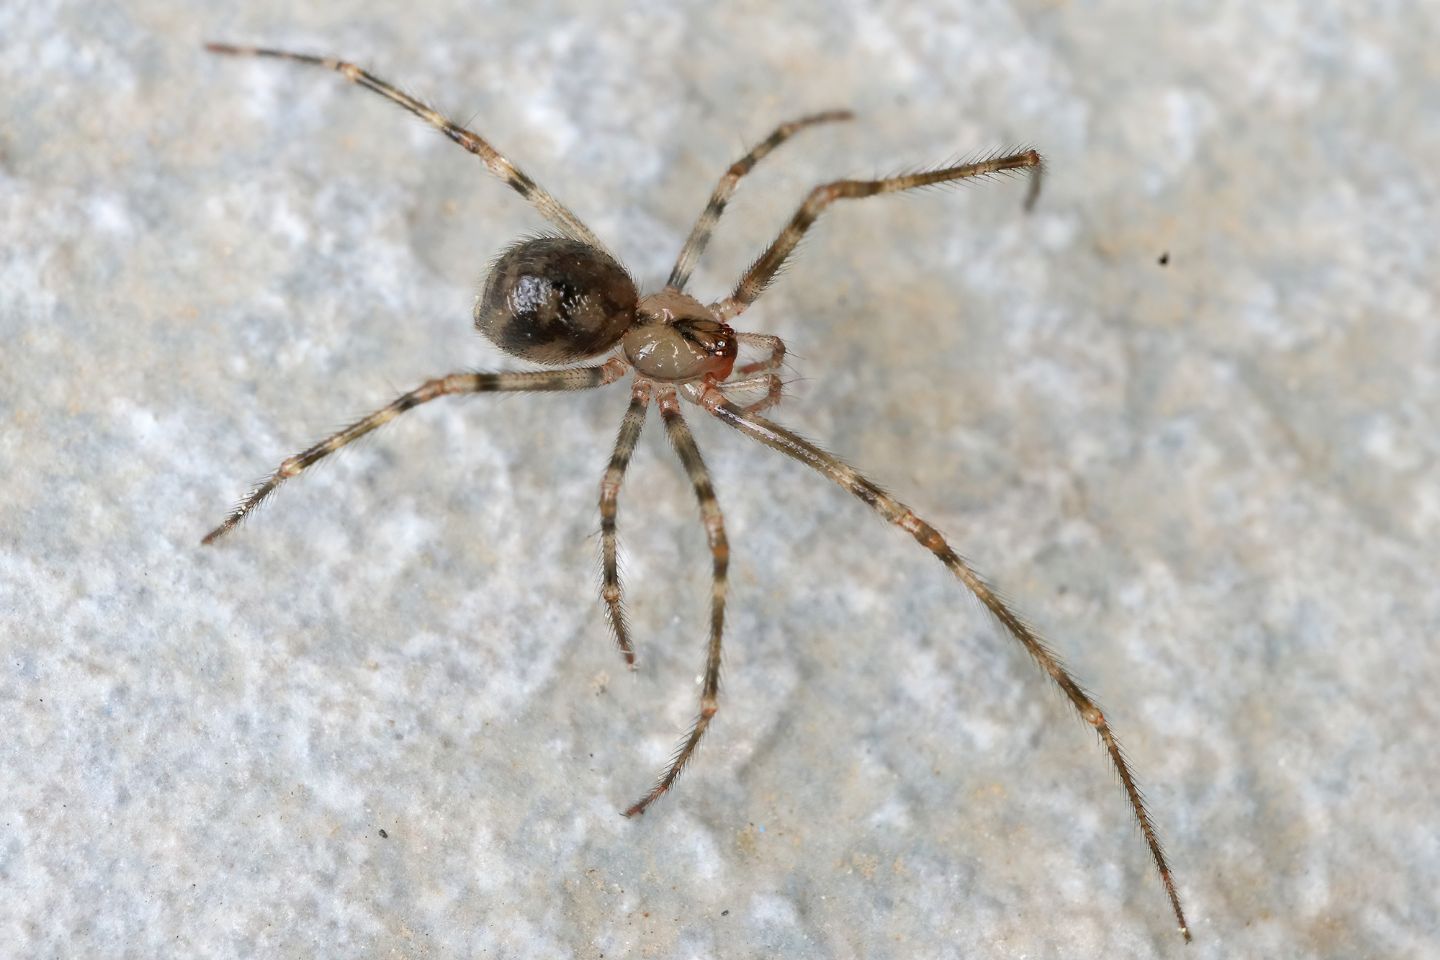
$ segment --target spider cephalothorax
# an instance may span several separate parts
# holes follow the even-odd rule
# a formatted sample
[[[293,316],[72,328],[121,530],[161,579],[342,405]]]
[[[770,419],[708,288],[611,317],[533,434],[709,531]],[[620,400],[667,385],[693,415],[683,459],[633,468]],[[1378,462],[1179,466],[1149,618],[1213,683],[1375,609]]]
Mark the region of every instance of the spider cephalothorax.
[[[664,383],[681,383],[704,379],[718,383],[730,377],[738,352],[738,338],[736,332],[710,309],[688,294],[669,288],[641,299],[638,322],[622,337],[623,354],[640,376]]]
[[[510,355],[552,366],[610,354],[598,365],[526,372],[454,373],[430,380],[297,455],[288,458],[203,539],[209,544],[233,528],[288,478],[414,407],[444,395],[504,391],[560,391],[600,387],[633,372],[629,403],[600,490],[603,598],[617,644],[630,666],[636,662],[622,604],[616,541],[618,495],[652,399],[696,493],[712,557],[713,581],[708,643],[697,718],[655,786],[624,813],[638,815],[675,783],[717,712],[729,549],[709,472],[681,411],[682,398],[750,438],[816,470],[910,535],[949,569],[1053,680],[1083,720],[1096,730],[1114,766],[1185,938],[1190,939],[1178,895],[1149,813],[1105,716],[1035,633],[934,529],[903,504],[832,454],[759,414],[780,400],[784,344],[777,336],[735,331],[730,324],[764,291],[821,213],[834,202],[1017,171],[1033,174],[1027,208],[1037,194],[1041,159],[1033,149],[993,155],[978,161],[879,180],[842,180],[815,187],[779,234],[740,278],[728,296],[706,305],[683,291],[692,269],[738,181],[763,157],[805,126],[851,118],[845,110],[816,114],[781,125],[724,173],[685,243],[663,290],[641,298],[630,276],[577,217],[481,138],[352,63],[268,49],[210,44],[212,52],[286,59],[329,68],[415,113],[472,153],[545,216],[562,235],[525,240],[507,249],[498,259],[475,306],[474,323],[486,337]],[[760,348],[760,359],[736,365],[740,345]],[[765,394],[746,404],[735,397],[763,388]]]

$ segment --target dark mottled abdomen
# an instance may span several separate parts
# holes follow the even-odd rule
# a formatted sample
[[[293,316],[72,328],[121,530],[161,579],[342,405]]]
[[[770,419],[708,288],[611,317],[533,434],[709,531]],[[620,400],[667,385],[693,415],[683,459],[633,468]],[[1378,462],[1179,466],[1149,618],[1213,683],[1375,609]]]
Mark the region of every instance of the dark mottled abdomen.
[[[544,237],[520,242],[506,250],[494,264],[475,309],[475,327],[499,348],[515,356],[542,363],[564,363],[599,354],[615,345],[634,320],[638,294],[633,280],[615,260],[600,250],[570,238]]]

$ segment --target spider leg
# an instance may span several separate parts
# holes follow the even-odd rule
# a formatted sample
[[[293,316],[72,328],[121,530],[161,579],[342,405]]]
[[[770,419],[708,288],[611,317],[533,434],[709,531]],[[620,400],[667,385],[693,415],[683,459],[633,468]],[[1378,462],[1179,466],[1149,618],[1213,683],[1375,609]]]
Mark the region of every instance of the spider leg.
[[[232,511],[223,522],[202,539],[202,544],[211,544],[239,524],[285,481],[345,446],[419,405],[448,394],[495,392],[580,390],[602,386],[620,378],[629,367],[617,357],[600,366],[544,371],[488,373],[458,373],[430,380],[298,454],[288,458],[267,478],[259,483]]]
[[[1043,163],[1040,155],[1033,149],[1004,156],[994,156],[977,162],[878,180],[841,180],[815,187],[774,241],[747,270],[729,297],[713,306],[725,320],[733,319],[750,306],[773,280],[804,235],[829,205],[840,199],[853,199],[1022,170],[1038,171]]]
[[[219,54],[275,58],[319,66],[341,73],[347,80],[380,94],[431,124],[455,142],[479,158],[488,171],[503,181],[538,209],[543,216],[567,235],[602,249],[603,245],[577,216],[531,179],[480,136],[458,125],[421,101],[405,93],[354,64],[338,59],[257,47],[212,42],[204,44],[207,51]]]
[[[599,504],[602,534],[602,598],[605,602],[609,621],[618,646],[628,666],[634,670],[635,656],[623,610],[621,585],[618,567],[616,520],[619,494],[623,478],[643,427],[651,392],[651,382],[637,377],[632,392],[631,403],[623,419],[612,455],[602,480]]]
[[[1187,942],[1190,936],[1175,884],[1155,827],[1125,756],[1102,711],[1075,681],[1042,639],[936,531],[905,506],[843,461],[782,426],[747,411],[726,400],[718,390],[699,384],[686,384],[687,395],[721,421],[761,443],[811,467],[850,492],[891,523],[911,534],[915,540],[935,555],[989,611],[1059,687],[1082,718],[1096,730],[1112,762],[1157,869],[1180,930]]]
[[[643,814],[648,806],[670,789],[693,754],[717,710],[729,551],[721,510],[714,492],[709,473],[693,436],[680,411],[678,400],[672,388],[659,396],[658,406],[669,437],[693,485],[706,531],[713,563],[710,634],[698,716],[655,786],[643,797],[623,812],[628,817]]]
[[[718,182],[706,207],[694,225],[673,267],[666,286],[676,290],[683,289],[696,262],[707,245],[714,228],[741,179],[752,170],[756,163],[799,131],[812,125],[853,119],[853,114],[847,110],[833,110],[807,116],[781,124],[767,137],[731,166]]]

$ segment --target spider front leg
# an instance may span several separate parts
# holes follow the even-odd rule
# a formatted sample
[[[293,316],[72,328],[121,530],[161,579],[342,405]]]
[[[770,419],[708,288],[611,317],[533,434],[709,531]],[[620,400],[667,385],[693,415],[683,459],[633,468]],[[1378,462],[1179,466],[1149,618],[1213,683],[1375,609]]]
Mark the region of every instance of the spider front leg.
[[[709,645],[701,688],[700,709],[694,724],[677,749],[668,766],[651,791],[623,812],[626,817],[643,814],[649,805],[671,788],[690,759],[718,709],[719,682],[729,554],[722,513],[713,489],[709,473],[693,436],[680,411],[679,403],[672,387],[658,397],[658,407],[670,440],[693,485],[711,551],[713,570]]]
[[[612,455],[602,480],[599,505],[602,531],[602,594],[611,628],[626,663],[631,669],[635,669],[635,656],[623,610],[621,583],[619,575],[616,518],[618,510],[618,497],[625,473],[641,433],[650,400],[651,382],[637,377],[633,388],[631,403],[623,419]]]
[[[852,467],[792,431],[731,403],[713,385],[686,384],[687,397],[739,432],[806,465],[846,489],[889,522],[903,530],[940,560],[1024,649],[1062,691],[1081,718],[1096,731],[1109,756],[1156,867],[1183,937],[1188,941],[1191,937],[1174,881],[1156,829],[1139,788],[1118,741],[1099,706],[1085,693],[1041,638],[948,543],[942,535],[908,508]]]
[[[625,373],[629,366],[623,360],[613,359],[600,366],[571,368],[551,371],[488,373],[458,373],[430,380],[302,452],[283,461],[275,471],[251,491],[218,526],[202,539],[202,544],[210,545],[239,524],[283,483],[333,453],[417,406],[445,395],[490,392],[543,391],[567,391],[594,388],[613,382]]]
[[[1040,171],[1042,160],[1037,151],[1027,150],[1022,152],[925,172],[876,180],[841,180],[815,187],[778,236],[745,273],[729,297],[713,306],[721,318],[727,321],[737,316],[753,303],[773,280],[805,234],[829,205],[840,199],[853,199],[1022,170]],[[1031,205],[1038,183],[1036,179],[1026,203]]]

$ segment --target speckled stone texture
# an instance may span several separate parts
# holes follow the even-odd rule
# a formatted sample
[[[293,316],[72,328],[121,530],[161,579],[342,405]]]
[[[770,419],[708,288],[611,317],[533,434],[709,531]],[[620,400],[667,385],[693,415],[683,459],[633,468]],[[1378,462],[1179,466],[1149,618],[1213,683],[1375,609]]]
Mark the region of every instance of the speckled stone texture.
[[[1432,5],[1346,2],[1094,3],[359,3],[329,12],[263,1],[231,14],[139,1],[0,4],[0,833],[0,953],[6,957],[1005,958],[1419,958],[1440,956],[1440,753],[1434,748],[1440,680],[1440,315],[1435,277],[1440,216],[1440,16]],[[314,68],[205,55],[205,39],[260,42],[352,58],[479,130],[587,220],[650,289],[659,284],[720,171],[782,118],[850,106],[857,123],[805,132],[746,180],[691,288],[718,297],[817,180],[899,171],[1019,143],[1035,144],[1051,164],[1039,207],[1022,215],[1023,184],[1004,180],[836,206],[741,326],[787,338],[794,382],[776,417],[844,454],[947,533],[1028,614],[1106,707],[1147,789],[1196,933],[1184,946],[1104,756],[1047,681],[927,553],[817,476],[694,414],[735,547],[723,707],[691,773],[641,820],[618,814],[650,784],[693,713],[704,644],[709,562],[692,495],[652,415],[621,501],[625,570],[642,669],[625,672],[597,602],[597,487],[627,392],[438,401],[288,486],[243,531],[210,549],[197,542],[249,483],[326,431],[434,374],[509,363],[470,330],[469,310],[488,260],[544,222],[461,150],[383,100]]]

